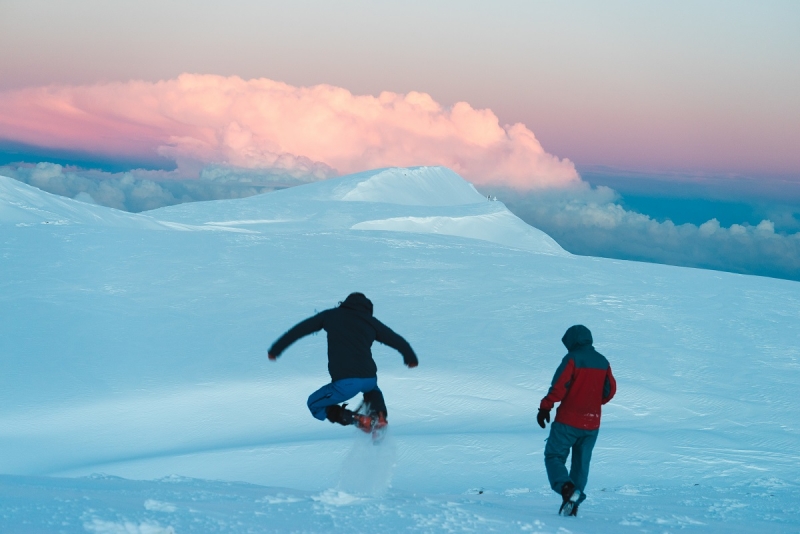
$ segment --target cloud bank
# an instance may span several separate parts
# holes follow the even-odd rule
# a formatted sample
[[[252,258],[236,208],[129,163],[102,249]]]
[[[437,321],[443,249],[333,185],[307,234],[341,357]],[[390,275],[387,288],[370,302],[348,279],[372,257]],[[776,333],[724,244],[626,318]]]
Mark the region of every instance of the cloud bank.
[[[0,92],[0,142],[100,156],[114,161],[173,162],[174,171],[134,170],[112,173],[46,163],[0,166],[0,173],[54,193],[123,210],[137,212],[189,201],[239,198],[343,174],[390,166],[442,165],[451,168],[486,191],[499,196],[521,219],[546,232],[572,253],[715,269],[800,280],[800,235],[776,232],[774,223],[785,229],[785,221],[767,219],[756,225],[734,224],[725,229],[715,218],[700,225],[664,223],[622,207],[615,192],[607,187],[593,188],[581,180],[571,162],[546,153],[530,130],[521,124],[502,126],[491,110],[477,110],[462,101],[446,109],[424,93],[356,95],[334,86],[295,87],[272,80],[185,74],[175,79],[154,83],[137,81],[80,86],[52,86]]]
[[[800,280],[800,233],[776,233],[773,222],[765,219],[756,225],[734,224],[725,229],[716,218],[699,225],[689,224],[676,225],[669,220],[659,222],[646,215],[625,209],[617,203],[619,196],[614,190],[603,186],[595,188],[583,183],[568,189],[521,193],[509,190],[494,192],[520,218],[550,235],[566,250],[577,254],[702,268],[796,280]]]
[[[303,180],[288,174],[271,171],[210,166],[202,169],[198,179],[175,179],[176,173],[167,171],[152,171],[138,170],[116,173],[62,166],[54,163],[41,162],[37,164],[23,164],[0,166],[0,175],[13,178],[51,193],[130,212],[139,212],[187,202],[241,198],[301,184]]]
[[[238,77],[184,74],[175,79],[153,83],[140,81],[79,86],[47,86],[0,93],[0,140],[33,146],[144,161],[166,158],[175,163],[179,177],[197,177],[202,168],[214,166],[269,170],[273,173],[320,178],[391,166],[444,165],[478,185],[501,185],[521,190],[570,185],[580,180],[571,161],[546,153],[532,132],[522,124],[501,126],[492,110],[477,110],[462,101],[447,109],[422,92],[403,94],[384,92],[377,96],[355,95],[342,88],[326,85],[298,87],[267,79],[244,80]]]
[[[482,188],[506,203],[510,210],[526,222],[550,235],[566,250],[578,254],[712,269],[796,280],[800,280],[800,233],[776,232],[773,220],[762,220],[758,225],[736,224],[724,227],[714,218],[702,224],[674,224],[670,221],[660,222],[640,213],[624,209],[619,203],[620,197],[614,190],[604,186],[593,188],[583,181],[572,187],[524,192],[512,189]],[[0,166],[0,175],[9,176],[52,193],[123,210],[137,212],[185,202],[245,197],[300,184],[306,179],[264,170],[221,167],[208,167],[202,170],[198,180],[174,179],[176,173],[167,171],[134,171],[114,173],[43,163]]]

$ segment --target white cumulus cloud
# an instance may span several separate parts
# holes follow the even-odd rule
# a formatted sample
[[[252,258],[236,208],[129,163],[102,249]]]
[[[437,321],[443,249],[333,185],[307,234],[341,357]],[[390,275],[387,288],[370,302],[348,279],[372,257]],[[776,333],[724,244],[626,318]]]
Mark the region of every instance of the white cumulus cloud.
[[[345,89],[329,85],[298,87],[267,79],[244,80],[238,77],[184,74],[175,79],[154,83],[139,81],[78,86],[50,86],[0,92],[0,140],[50,149],[66,150],[118,159],[149,161],[164,157],[176,164],[181,177],[194,177],[207,165],[253,169],[270,169],[272,173],[318,179],[382,167],[440,165],[449,167],[476,184],[503,185],[521,190],[562,186],[580,181],[572,162],[555,157],[544,150],[532,131],[522,124],[502,125],[490,109],[475,109],[464,101],[445,108],[426,93],[355,95]]]

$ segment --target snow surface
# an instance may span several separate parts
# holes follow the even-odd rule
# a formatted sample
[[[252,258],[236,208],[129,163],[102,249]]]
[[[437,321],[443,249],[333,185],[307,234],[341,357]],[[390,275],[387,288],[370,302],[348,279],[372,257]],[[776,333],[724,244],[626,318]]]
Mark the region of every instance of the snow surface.
[[[57,197],[0,176],[0,300],[0,532],[180,533],[185,532],[673,532],[797,532],[800,528],[800,409],[796,399],[800,373],[800,285],[795,282],[683,268],[573,256],[444,168],[383,169],[243,199],[180,205],[135,215]],[[266,347],[289,326],[359,290],[374,300],[376,316],[410,340],[421,360],[418,369],[406,369],[398,353],[377,344],[374,351],[390,412],[388,440],[376,448],[356,430],[314,420],[305,409],[305,397],[327,381],[324,334],[295,343],[276,364],[266,360]],[[587,324],[618,378],[619,394],[605,409],[585,502],[577,519],[556,516],[559,499],[547,486],[542,453],[547,432],[536,427],[535,411],[565,350],[559,341],[567,326]]]

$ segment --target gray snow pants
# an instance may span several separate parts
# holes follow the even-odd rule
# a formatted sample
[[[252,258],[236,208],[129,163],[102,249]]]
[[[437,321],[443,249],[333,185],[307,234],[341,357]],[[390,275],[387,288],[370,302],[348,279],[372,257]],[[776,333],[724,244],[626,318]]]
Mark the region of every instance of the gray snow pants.
[[[553,422],[544,452],[546,469],[551,488],[559,494],[564,483],[570,480],[582,492],[581,501],[585,498],[584,490],[587,483],[592,451],[597,439],[599,430],[584,430],[557,422]],[[570,472],[568,473],[566,467],[566,461],[571,449],[572,455]]]

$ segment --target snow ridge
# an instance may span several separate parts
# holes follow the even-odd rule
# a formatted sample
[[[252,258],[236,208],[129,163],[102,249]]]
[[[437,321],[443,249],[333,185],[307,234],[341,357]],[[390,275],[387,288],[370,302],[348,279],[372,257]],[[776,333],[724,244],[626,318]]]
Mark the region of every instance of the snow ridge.
[[[375,230],[399,232],[425,233],[463,237],[487,241],[510,247],[546,254],[565,255],[565,251],[557,243],[544,233],[528,225],[507,210],[484,214],[455,217],[404,217],[364,221],[351,227],[358,230]]]
[[[130,213],[48,193],[8,177],[0,176],[0,224],[15,224],[19,226],[42,224],[67,225],[76,224],[84,224],[109,227],[131,227],[151,229],[164,229],[162,224],[148,216]]]
[[[159,220],[197,226],[234,229],[273,234],[302,231],[379,231],[383,232],[446,235],[479,240],[540,254],[570,256],[567,252],[545,233],[527,224],[510,212],[502,202],[491,201],[479,193],[474,186],[451,170],[443,167],[412,167],[374,170],[308,184],[249,198],[188,204],[163,208],[148,213]]]
[[[477,191],[474,186],[446,167],[414,167],[412,168],[395,168],[383,169],[373,173],[364,173],[368,178],[356,182],[354,186],[339,198],[343,201],[378,202],[419,206],[453,206],[485,202],[486,198]],[[354,175],[356,181],[363,175]],[[348,186],[343,185],[341,192]]]

